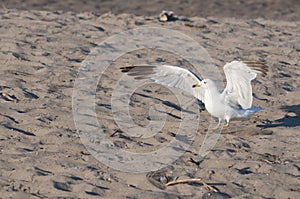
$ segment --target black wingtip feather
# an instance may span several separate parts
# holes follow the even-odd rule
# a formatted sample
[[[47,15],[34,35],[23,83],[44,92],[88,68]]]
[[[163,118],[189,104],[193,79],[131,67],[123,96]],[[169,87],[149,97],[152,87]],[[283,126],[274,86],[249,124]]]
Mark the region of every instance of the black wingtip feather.
[[[125,73],[130,71],[131,70],[137,66],[128,66],[126,67],[120,67],[121,71],[121,72]]]
[[[263,75],[267,75],[268,69],[268,65],[267,67],[266,62],[251,60],[247,60],[245,61],[241,61],[246,64],[253,69],[263,74]]]

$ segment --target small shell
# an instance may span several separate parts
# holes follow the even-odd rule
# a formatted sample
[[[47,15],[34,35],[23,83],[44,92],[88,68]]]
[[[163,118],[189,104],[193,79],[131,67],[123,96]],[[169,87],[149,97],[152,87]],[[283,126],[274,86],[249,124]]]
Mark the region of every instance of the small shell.
[[[165,22],[168,21],[168,17],[166,13],[161,13],[159,16],[159,21]]]
[[[165,22],[168,21],[172,20],[174,17],[174,12],[172,11],[165,11],[165,10],[161,12],[159,16],[159,21]]]

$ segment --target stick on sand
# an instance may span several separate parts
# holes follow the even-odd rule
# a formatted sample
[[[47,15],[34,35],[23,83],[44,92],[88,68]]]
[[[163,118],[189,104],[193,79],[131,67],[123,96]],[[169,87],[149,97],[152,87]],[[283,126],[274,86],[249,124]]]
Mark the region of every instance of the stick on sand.
[[[165,184],[167,186],[178,184],[183,183],[199,182],[199,183],[203,184],[203,185],[205,188],[214,192],[218,192],[217,190],[206,183],[201,179],[199,178],[192,178],[194,179],[189,179],[177,180],[171,181]]]

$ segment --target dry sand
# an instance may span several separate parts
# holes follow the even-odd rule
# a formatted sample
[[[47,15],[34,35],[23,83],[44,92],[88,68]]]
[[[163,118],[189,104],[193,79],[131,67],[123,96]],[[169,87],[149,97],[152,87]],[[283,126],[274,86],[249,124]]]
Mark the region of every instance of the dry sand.
[[[300,194],[300,118],[300,65],[300,21],[289,22],[281,20],[253,19],[182,17],[175,21],[163,23],[158,21],[156,16],[150,17],[122,14],[118,15],[108,14],[99,15],[88,12],[78,13],[71,12],[23,11],[2,9],[1,13],[0,38],[1,42],[0,117],[0,198],[52,198],[56,197],[75,198],[157,198],[298,198]],[[254,83],[254,105],[266,108],[248,120],[232,122],[229,128],[223,131],[217,144],[198,166],[189,159],[199,159],[197,153],[207,127],[206,123],[201,123],[197,138],[187,152],[173,164],[153,173],[135,174],[118,171],[106,166],[94,158],[81,142],[73,121],[72,108],[72,89],[82,62],[95,45],[118,32],[147,25],[177,30],[194,38],[208,51],[216,65],[221,67],[225,62],[237,59],[264,59],[270,67],[269,74],[265,77],[260,76]],[[133,63],[146,60],[157,60],[161,63],[181,64],[186,62],[177,57],[165,57],[146,51],[141,51],[122,59],[117,60],[99,83],[96,109],[99,119],[115,144],[122,148],[135,151],[156,149],[171,140],[180,118],[173,117],[181,113],[167,102],[178,103],[167,89],[152,85],[145,89],[136,91],[141,94],[135,96],[131,112],[137,123],[143,123],[146,116],[142,114],[141,105],[157,98],[167,112],[173,112],[168,118],[169,124],[161,133],[150,139],[130,138],[123,132],[113,133],[118,129],[111,114],[110,97],[114,85],[120,74],[117,69],[126,61]],[[166,176],[169,180],[176,179],[202,178],[205,182],[217,189],[219,193],[212,193],[198,183],[182,184],[166,187],[156,180],[161,176]],[[205,122],[208,118],[208,113],[202,112]]]
[[[115,14],[126,13],[130,13],[141,16],[152,16],[156,15],[163,10],[171,10],[179,15],[191,17],[195,16],[202,17],[211,17],[211,16],[220,18],[227,17],[244,18],[242,19],[262,18],[275,20],[296,21],[300,21],[300,5],[298,0],[237,0],[225,0],[221,1],[217,0],[176,0],[170,1],[154,0],[150,1],[130,0],[66,0],[62,1],[58,0],[8,0],[1,0],[3,8],[25,10],[36,10],[55,11],[59,10],[66,11],[83,12],[90,11],[102,14],[109,12]]]

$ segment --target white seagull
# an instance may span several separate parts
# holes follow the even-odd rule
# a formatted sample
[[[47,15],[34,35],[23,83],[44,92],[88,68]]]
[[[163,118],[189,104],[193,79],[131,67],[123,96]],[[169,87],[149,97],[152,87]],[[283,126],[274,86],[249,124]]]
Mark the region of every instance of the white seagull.
[[[213,80],[207,79],[201,80],[197,75],[190,71],[181,67],[166,65],[148,66],[150,65],[121,67],[121,71],[135,77],[135,79],[143,79],[148,78],[159,84],[167,86],[181,89],[191,94],[205,104],[205,108],[213,117],[218,119],[218,124],[214,129],[218,128],[221,122],[226,122],[225,126],[228,126],[231,119],[246,118],[263,108],[257,107],[251,107],[253,98],[252,95],[252,90],[251,81],[256,78],[257,74],[261,73],[265,75],[267,74],[268,68],[264,62],[254,61],[234,61],[225,64],[224,71],[227,81],[227,85],[221,94]]]

